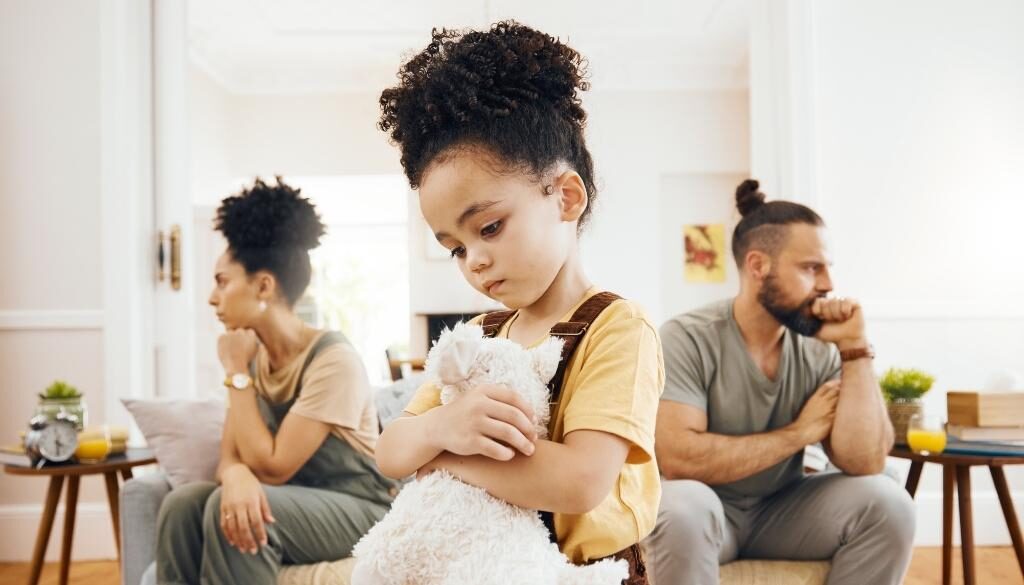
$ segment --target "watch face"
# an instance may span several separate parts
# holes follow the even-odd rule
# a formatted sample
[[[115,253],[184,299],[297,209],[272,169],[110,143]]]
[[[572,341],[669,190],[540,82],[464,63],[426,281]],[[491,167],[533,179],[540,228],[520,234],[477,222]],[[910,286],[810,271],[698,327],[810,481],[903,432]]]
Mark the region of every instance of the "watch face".
[[[250,379],[248,375],[244,374],[236,374],[232,376],[232,386],[239,390],[244,389],[248,387],[250,383]]]
[[[39,431],[39,442],[38,447],[39,451],[46,459],[57,462],[69,460],[77,448],[77,431],[73,425],[66,422],[54,421]]]

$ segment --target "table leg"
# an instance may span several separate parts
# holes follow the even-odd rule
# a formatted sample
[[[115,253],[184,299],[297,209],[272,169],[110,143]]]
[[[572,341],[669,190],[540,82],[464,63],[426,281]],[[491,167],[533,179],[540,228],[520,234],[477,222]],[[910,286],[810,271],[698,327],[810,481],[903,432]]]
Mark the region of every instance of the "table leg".
[[[64,476],[54,474],[50,479],[45,503],[36,538],[33,555],[29,585],[37,585],[39,580],[52,527],[64,480]]]
[[[78,492],[81,476],[77,475],[70,475],[68,479],[68,488],[66,493],[65,508],[65,518],[63,538],[60,566],[60,585],[66,585],[68,580],[77,508]]]
[[[975,585],[974,549],[973,544],[973,523],[971,497],[970,467],[966,465],[956,465],[957,479],[957,488],[961,534],[961,542],[964,578],[964,585]]]
[[[1019,566],[1024,576],[1024,540],[1021,535],[1020,527],[1006,479],[1002,466],[990,466],[990,470],[1002,509],[1015,551]]]
[[[952,540],[954,491],[956,487],[955,467],[951,464],[943,464],[943,538],[942,561],[942,585],[951,585],[952,559]]]
[[[906,483],[906,489],[912,498],[915,496],[923,468],[924,462],[922,461],[912,461]]]
[[[119,485],[116,471],[104,472],[109,508],[113,525],[113,529],[117,550],[118,560],[120,560],[119,501]]]

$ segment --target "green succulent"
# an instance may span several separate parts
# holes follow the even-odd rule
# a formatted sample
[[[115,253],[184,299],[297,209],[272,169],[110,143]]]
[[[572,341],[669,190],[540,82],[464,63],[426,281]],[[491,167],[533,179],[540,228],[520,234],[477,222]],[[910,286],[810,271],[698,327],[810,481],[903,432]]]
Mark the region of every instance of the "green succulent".
[[[56,380],[38,396],[42,399],[67,399],[80,398],[82,395],[79,390],[75,387],[62,380]]]
[[[934,382],[934,377],[920,370],[909,368],[910,369],[890,368],[884,373],[879,382],[884,396],[887,402],[916,400],[930,390]]]

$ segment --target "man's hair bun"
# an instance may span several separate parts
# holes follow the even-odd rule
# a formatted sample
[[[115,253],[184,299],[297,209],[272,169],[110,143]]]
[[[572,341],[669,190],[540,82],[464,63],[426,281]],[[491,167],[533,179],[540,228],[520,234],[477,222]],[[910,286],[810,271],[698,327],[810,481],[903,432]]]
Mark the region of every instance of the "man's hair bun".
[[[747,179],[740,184],[736,190],[736,202],[737,208],[742,216],[746,216],[753,211],[765,204],[765,195],[759,191],[759,181],[752,179]]]

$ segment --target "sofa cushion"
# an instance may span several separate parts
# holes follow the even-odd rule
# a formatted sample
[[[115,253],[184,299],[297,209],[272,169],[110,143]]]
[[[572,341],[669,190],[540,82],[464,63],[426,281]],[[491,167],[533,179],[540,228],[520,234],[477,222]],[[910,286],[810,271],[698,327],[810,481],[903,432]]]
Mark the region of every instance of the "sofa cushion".
[[[399,380],[389,385],[376,389],[374,395],[376,408],[381,426],[387,426],[391,421],[400,416],[421,384],[426,381],[426,376],[421,373],[417,373]]]
[[[224,402],[212,400],[156,400],[122,399],[163,469],[171,486],[176,487],[190,482],[203,480],[214,481],[220,454],[220,444],[225,415]]]
[[[823,585],[826,581],[831,564],[827,561],[750,560],[740,560],[721,566],[720,571],[720,585]]]
[[[351,574],[355,564],[355,559],[351,557],[331,562],[324,562],[302,565],[285,565],[278,575],[277,585],[351,585]]]

